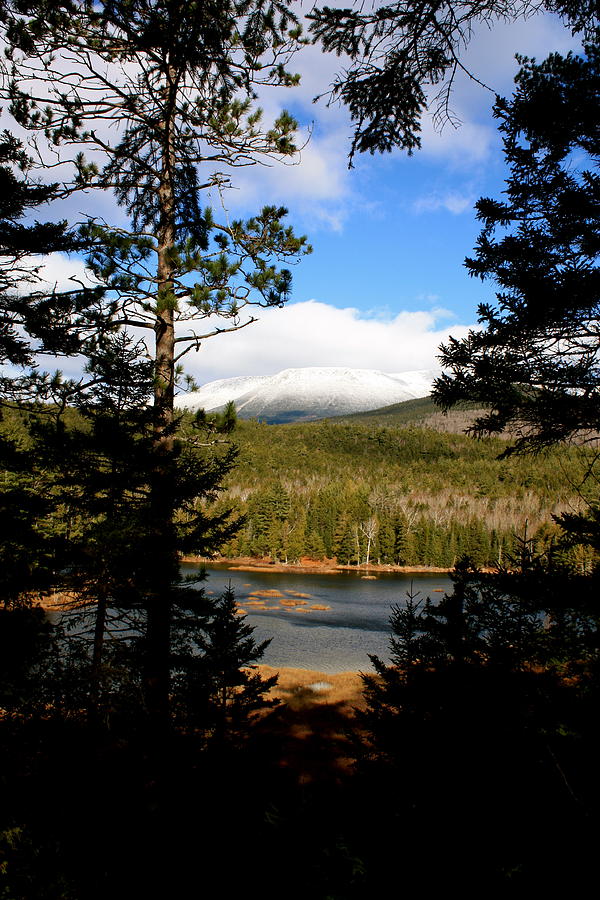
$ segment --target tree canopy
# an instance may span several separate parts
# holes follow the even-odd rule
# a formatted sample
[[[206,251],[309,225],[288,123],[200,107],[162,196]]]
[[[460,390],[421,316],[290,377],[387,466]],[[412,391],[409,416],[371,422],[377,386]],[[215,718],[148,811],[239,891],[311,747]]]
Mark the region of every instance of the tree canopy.
[[[600,82],[598,46],[588,46],[586,56],[551,56],[541,64],[526,59],[518,76],[516,93],[511,100],[498,100],[495,107],[510,172],[503,201],[483,198],[477,204],[478,217],[484,224],[474,256],[465,262],[472,276],[493,279],[500,288],[495,305],[483,304],[478,308],[481,327],[462,340],[452,339],[441,348],[441,363],[447,371],[435,384],[434,398],[446,408],[463,399],[489,404],[489,411],[479,417],[472,428],[477,432],[501,432],[507,427],[518,434],[517,449],[535,449],[572,438],[593,437],[600,431],[600,271],[598,267],[600,191],[597,104]]]
[[[100,325],[95,317],[103,290],[74,283],[71,289],[60,291],[42,282],[39,276],[44,257],[55,252],[72,252],[82,248],[80,236],[66,221],[41,222],[36,218],[42,208],[60,195],[60,184],[38,181],[32,173],[35,168],[33,159],[18,139],[6,129],[0,136],[0,363],[11,366],[0,378],[0,395],[4,402],[25,400],[40,394],[47,398],[52,394],[53,380],[35,370],[36,354],[71,355],[81,352],[89,335],[89,324]]]
[[[295,153],[295,120],[285,111],[267,125],[255,103],[257,87],[292,87],[298,79],[287,67],[300,43],[300,31],[287,3],[239,0],[225,3],[190,3],[185,0],[106,0],[100,3],[15,0],[4,5],[0,18],[7,50],[2,65],[2,94],[13,116],[35,148],[40,168],[56,170],[62,196],[91,190],[111,191],[124,213],[108,223],[102,216],[87,216],[78,234],[102,301],[91,319],[78,324],[90,341],[73,349],[98,362],[109,358],[119,330],[136,331],[141,337],[136,349],[152,361],[152,437],[137,470],[145,473],[149,496],[144,524],[147,629],[146,704],[167,721],[170,624],[178,577],[178,553],[191,543],[206,545],[210,525],[193,504],[217,488],[219,465],[183,452],[173,400],[183,357],[207,338],[248,325],[255,319],[248,311],[253,305],[282,305],[290,296],[291,274],[284,264],[296,261],[311,248],[285,223],[286,209],[267,205],[246,221],[230,219],[224,199],[233,169],[292,157]],[[105,376],[97,373],[69,387],[66,399],[73,400]],[[119,395],[119,385],[136,383],[122,368],[110,388]],[[205,198],[209,189],[222,210],[216,215]],[[103,421],[100,408],[94,412],[94,422]],[[229,463],[221,457],[222,475]]]
[[[546,0],[542,3],[535,0],[464,0],[449,2],[400,0],[370,7],[362,4],[352,8],[317,7],[310,15],[312,32],[326,50],[349,57],[349,65],[337,75],[327,95],[330,101],[339,101],[347,106],[355,126],[350,155],[350,162],[356,152],[388,152],[398,147],[411,153],[420,147],[421,116],[428,109],[432,110],[438,125],[453,119],[451,97],[453,83],[460,70],[476,81],[478,73],[469,71],[465,66],[463,55],[476,26],[528,16],[542,9],[558,13],[573,31],[590,36],[598,26],[598,4],[592,0]]]

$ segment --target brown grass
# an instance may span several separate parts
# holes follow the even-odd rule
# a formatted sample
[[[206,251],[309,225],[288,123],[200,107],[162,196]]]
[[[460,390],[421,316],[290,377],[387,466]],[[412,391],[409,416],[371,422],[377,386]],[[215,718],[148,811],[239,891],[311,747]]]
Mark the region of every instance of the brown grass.
[[[89,606],[93,605],[95,601],[84,599],[80,593],[69,591],[58,591],[56,592],[42,592],[34,596],[27,597],[33,604],[47,610],[64,611],[68,611],[80,607]]]
[[[341,704],[349,714],[354,707],[363,708],[364,704],[362,696],[362,680],[357,672],[325,673],[319,671],[293,668],[276,668],[262,664],[256,668],[265,679],[276,674],[279,682],[271,691],[269,696],[284,702],[293,709],[297,709],[334,704]]]
[[[294,609],[299,612],[318,611],[326,611],[331,609],[331,606],[323,604],[316,604],[308,605],[308,600],[286,597],[278,591],[274,590],[270,591],[253,591],[244,602],[245,607],[251,607],[255,609],[267,609],[271,610]],[[271,598],[279,598],[279,605],[271,606],[266,605]]]
[[[271,711],[264,713],[257,725],[281,768],[286,770],[300,784],[312,782],[342,783],[353,770],[353,752],[348,732],[353,723],[355,709],[364,708],[361,679],[358,673],[346,672],[331,674],[318,671],[292,668],[278,668],[262,665],[258,667],[263,678],[278,674],[279,681],[269,694],[281,702]]]

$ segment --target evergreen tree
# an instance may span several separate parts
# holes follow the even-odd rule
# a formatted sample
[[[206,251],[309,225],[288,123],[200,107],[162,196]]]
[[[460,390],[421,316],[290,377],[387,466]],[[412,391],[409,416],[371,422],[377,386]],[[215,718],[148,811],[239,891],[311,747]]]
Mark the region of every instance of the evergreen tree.
[[[498,100],[494,112],[501,121],[505,157],[510,168],[505,203],[483,197],[476,206],[484,225],[475,257],[466,261],[472,275],[494,279],[500,288],[495,306],[485,304],[478,307],[481,330],[441,347],[441,361],[448,370],[435,384],[434,399],[446,408],[466,399],[488,406],[471,428],[476,433],[499,433],[509,427],[518,438],[506,453],[535,451],[569,440],[595,441],[600,425],[598,246],[598,211],[600,200],[600,182],[597,169],[599,151],[597,117],[600,49],[597,41],[587,46],[585,56],[554,54],[540,64],[524,59],[512,100]],[[598,544],[597,486],[587,515],[564,517],[561,524],[587,535],[592,546]],[[594,476],[595,460],[591,461],[588,475]]]
[[[519,3],[502,0],[429,0],[416,4],[407,0],[395,0],[372,9],[356,3],[354,8],[317,7],[310,14],[312,32],[326,50],[348,58],[350,62],[335,78],[328,94],[329,102],[340,101],[347,106],[355,126],[350,155],[351,162],[355,152],[388,152],[397,146],[411,153],[421,145],[420,135],[422,114],[429,108],[440,128],[449,119],[454,125],[450,99],[454,78],[459,70],[465,71],[464,52],[477,25],[491,26],[499,20],[528,16],[542,8],[560,15],[574,34],[582,32],[589,38],[599,26],[598,6],[593,0],[547,0],[542,4],[529,0]],[[478,73],[467,70],[476,81]]]
[[[229,181],[228,169],[254,164],[262,157],[283,159],[294,153],[295,121],[284,111],[270,127],[260,127],[261,111],[252,108],[257,85],[292,86],[298,79],[285,68],[300,38],[294,19],[285,3],[240,2],[191,4],[184,0],[121,0],[88,5],[65,0],[50,6],[42,1],[8,3],[3,14],[8,51],[5,65],[11,112],[23,127],[42,134],[57,148],[93,146],[101,162],[87,162],[80,152],[73,157],[70,189],[111,188],[131,219],[130,229],[112,230],[97,220],[90,220],[82,236],[92,247],[89,264],[108,292],[105,314],[122,326],[140,328],[155,339],[147,351],[154,362],[153,465],[148,530],[154,537],[149,557],[154,589],[148,600],[146,696],[157,725],[168,718],[169,631],[173,598],[171,587],[177,579],[176,478],[176,423],[174,408],[177,364],[189,349],[198,348],[204,338],[248,325],[254,318],[243,313],[251,304],[280,305],[290,296],[290,270],[277,268],[280,261],[295,260],[309,249],[283,222],[286,210],[268,206],[250,220],[217,222],[210,209],[202,206],[202,193],[207,187],[222,193]]]
[[[53,352],[51,348],[60,346],[61,339],[68,344],[64,318],[66,298],[53,291],[52,304],[39,288],[33,295],[27,293],[36,290],[38,269],[31,261],[32,255],[42,257],[53,252],[77,249],[77,238],[68,230],[65,222],[24,224],[22,217],[54,199],[58,193],[58,184],[38,184],[28,175],[32,161],[16,138],[5,130],[0,136],[0,333],[0,362],[23,368],[32,365],[35,351]],[[14,377],[3,375],[0,383],[3,399],[19,397]],[[40,337],[46,337],[45,343],[35,340]]]
[[[505,158],[510,169],[505,202],[484,198],[477,203],[478,217],[485,223],[474,256],[465,263],[472,276],[494,279],[500,288],[495,306],[484,304],[479,307],[480,330],[442,346],[441,362],[449,372],[436,381],[434,397],[445,408],[468,399],[488,406],[488,411],[475,422],[473,431],[496,433],[508,428],[518,433],[517,450],[537,449],[581,435],[595,435],[600,428],[598,362],[599,335],[598,328],[598,209],[600,201],[597,118],[599,47],[591,44],[584,57],[552,55],[540,65],[526,59],[517,78],[517,90],[512,100],[497,100],[495,111],[503,137]]]
[[[463,542],[462,552],[472,560],[476,566],[481,566],[486,565],[489,561],[489,552],[488,535],[485,531],[481,522],[474,520],[466,526]]]
[[[177,703],[184,722],[201,728],[207,740],[221,747],[225,742],[234,743],[247,738],[248,728],[256,711],[275,705],[266,695],[277,682],[277,676],[263,679],[255,669],[271,640],[257,644],[252,635],[254,630],[238,612],[233,591],[230,586],[214,601],[204,601],[204,617],[198,630],[196,615],[188,622],[185,615],[179,617],[175,627],[179,638],[174,659]]]
[[[319,534],[314,530],[307,533],[305,541],[305,554],[311,559],[319,560],[323,559],[326,554],[324,542]]]
[[[282,525],[288,518],[290,506],[290,496],[281,484],[275,484],[265,492],[258,492],[253,496],[249,505],[249,514],[252,518],[254,533],[254,553],[261,555],[269,554],[276,558],[282,545]]]
[[[31,176],[32,161],[19,141],[5,129],[0,136],[0,366],[0,421],[4,420],[0,436],[0,460],[4,473],[0,495],[2,510],[2,555],[0,595],[3,603],[14,603],[22,593],[47,586],[56,546],[40,524],[52,514],[54,504],[49,487],[51,480],[38,443],[27,433],[26,414],[10,413],[9,408],[51,396],[58,383],[33,369],[36,352],[55,354],[76,352],[82,348],[84,329],[80,314],[97,295],[94,291],[43,292],[37,275],[44,256],[57,251],[70,251],[77,248],[79,242],[64,222],[24,222],[24,216],[32,214],[58,196],[58,184],[39,184]],[[31,260],[34,254],[39,260],[36,266]]]
[[[51,586],[53,572],[61,560],[59,535],[50,525],[57,514],[56,499],[53,492],[54,474],[48,465],[45,453],[39,442],[29,435],[26,416],[16,411],[4,410],[0,424],[0,448],[3,476],[0,488],[0,602],[8,608],[31,599]]]
[[[54,630],[41,609],[22,600],[17,605],[0,604],[0,704],[6,715],[29,713],[44,706],[51,700],[49,686],[53,656],[56,650]]]
[[[35,577],[39,588],[51,586],[71,607],[64,653],[79,653],[80,695],[96,722],[102,711],[115,704],[119,693],[130,704],[132,689],[140,707],[140,618],[154,589],[150,559],[154,538],[148,527],[151,498],[153,411],[147,404],[153,386],[153,364],[141,355],[139,345],[123,332],[103,339],[91,355],[86,367],[87,383],[75,393],[76,407],[65,412],[58,408],[30,415],[28,462],[39,459],[31,474],[37,505],[31,532],[45,538],[48,574],[44,583],[40,580],[44,556],[30,552],[25,558],[29,567],[36,566]],[[218,453],[208,446],[202,451],[192,441],[210,444],[210,429],[230,427],[231,423],[209,423],[203,420],[188,427],[188,439],[177,439],[175,467],[177,541],[182,550],[207,553],[230,535],[235,526],[227,506],[209,513],[205,507],[216,500],[223,478],[235,462],[235,449],[224,441]],[[183,595],[173,582],[173,602]],[[43,472],[46,483],[45,496],[39,497]],[[17,587],[22,592],[29,586],[22,577]],[[11,546],[8,537],[3,550],[6,554]]]
[[[308,519],[308,530],[319,534],[323,542],[325,555],[329,557],[333,556],[334,531],[339,505],[339,491],[336,485],[330,485],[319,490],[310,507]]]
[[[9,709],[17,699],[24,700],[26,684],[41,698],[55,644],[52,628],[33,603],[55,582],[56,574],[67,561],[57,522],[62,514],[55,489],[55,478],[40,439],[31,433],[30,425],[36,416],[31,404],[64,394],[65,384],[35,369],[35,354],[41,352],[57,356],[82,352],[101,292],[82,288],[62,292],[45,289],[38,275],[45,256],[54,252],[72,252],[80,246],[79,238],[62,222],[24,221],[59,194],[59,184],[37,183],[30,173],[34,163],[18,140],[5,129],[0,135],[0,367],[0,463],[3,473],[0,489],[0,608],[5,643],[3,680],[6,692],[2,705]]]
[[[146,522],[148,518],[152,413],[147,404],[152,390],[152,363],[140,356],[140,346],[123,332],[102,340],[92,352],[86,366],[87,387],[80,385],[74,397],[78,416],[67,424],[60,414],[39,425],[39,435],[55,473],[55,490],[77,524],[70,530],[65,548],[68,564],[61,577],[61,587],[80,614],[70,617],[71,627],[76,626],[76,634],[85,633],[90,623],[93,636],[90,657],[89,712],[95,720],[117,683],[111,660],[107,660],[105,652],[107,635],[114,637],[109,644],[113,656],[122,655],[125,643],[114,639],[121,630],[135,630],[132,610],[142,610],[149,586],[146,577],[148,551]]]
[[[412,534],[405,516],[401,516],[396,518],[395,529],[395,542],[394,551],[396,563],[400,565],[407,565],[412,561],[413,551],[413,546]]]
[[[571,880],[573,861],[584,861],[588,850],[580,852],[596,796],[595,764],[582,748],[586,741],[597,747],[597,731],[586,706],[596,667],[598,619],[594,598],[598,584],[532,562],[526,571],[482,574],[465,562],[456,568],[454,591],[435,604],[410,591],[406,603],[393,608],[390,665],[372,656],[376,674],[363,676],[367,708],[358,717],[357,759],[369,796],[386,796],[377,808],[378,838],[385,848],[377,863],[389,867],[389,836],[401,841],[413,862],[415,880],[433,887],[444,883],[509,885],[546,883],[556,877]],[[443,837],[436,846],[436,858],[443,876],[426,868],[431,848],[423,846],[420,829],[434,822],[442,823]],[[550,877],[538,854],[551,845],[559,861]],[[574,839],[556,829],[556,809],[568,816]],[[580,601],[575,615],[567,598],[575,593]],[[470,847],[470,863],[465,869],[464,842]]]
[[[380,561],[386,564],[394,564],[395,532],[391,518],[387,514],[380,519],[379,529],[377,537],[378,541],[378,549]]]
[[[306,516],[305,512],[302,508],[301,510],[295,510],[293,517],[293,524],[289,531],[287,546],[287,553],[291,562],[297,562],[305,554],[306,536]]]

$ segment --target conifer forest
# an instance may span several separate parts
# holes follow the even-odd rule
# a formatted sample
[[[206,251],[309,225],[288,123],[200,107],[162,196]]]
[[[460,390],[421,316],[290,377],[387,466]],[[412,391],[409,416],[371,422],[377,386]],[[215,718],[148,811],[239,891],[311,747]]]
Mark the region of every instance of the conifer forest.
[[[600,287],[599,172],[600,7],[595,0],[479,0],[361,3],[330,7],[285,0],[0,0],[0,900],[233,897],[361,900],[449,891],[464,896],[578,893],[595,881],[600,814]],[[176,398],[195,386],[185,367],[209,340],[222,344],[293,298],[292,272],[314,249],[283,207],[264,198],[251,216],[235,219],[224,200],[241,172],[289,164],[304,149],[293,103],[297,62],[311,47],[337,58],[338,75],[319,87],[321,101],[342,110],[348,122],[347,164],[389,152],[419,158],[424,116],[450,123],[454,85],[461,72],[484,91],[466,49],[476,29],[525,19],[544,10],[583,48],[536,59],[521,56],[512,96],[496,96],[493,113],[506,174],[503,193],[476,201],[479,238],[464,250],[468,274],[492,286],[496,300],[479,305],[476,328],[439,346],[442,368],[430,398],[337,419],[270,424],[238,418],[233,403],[216,412],[182,410]],[[392,570],[447,570],[453,588],[428,598],[412,588],[390,608],[388,660],[366,654],[362,672],[326,675],[263,665],[266,649],[230,586],[218,594],[180,568],[189,559],[251,562],[266,569],[337,567],[370,580]],[[75,267],[67,289],[42,279],[44,263],[56,253]]]

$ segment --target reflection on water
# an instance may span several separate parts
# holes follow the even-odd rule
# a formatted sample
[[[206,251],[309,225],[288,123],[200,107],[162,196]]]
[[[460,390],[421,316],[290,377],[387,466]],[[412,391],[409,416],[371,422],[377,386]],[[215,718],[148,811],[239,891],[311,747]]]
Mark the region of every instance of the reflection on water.
[[[318,670],[331,673],[349,670],[371,671],[372,667],[368,655],[376,654],[388,660],[389,620],[391,604],[403,604],[408,590],[420,592],[420,598],[438,599],[452,587],[449,577],[443,574],[382,574],[373,579],[365,579],[353,572],[331,575],[291,573],[234,571],[225,567],[209,566],[205,583],[207,594],[220,594],[230,582],[240,606],[246,611],[248,622],[255,627],[254,637],[258,641],[273,638],[262,661],[272,666],[290,666]],[[191,575],[200,568],[186,563],[182,568],[183,574]]]

